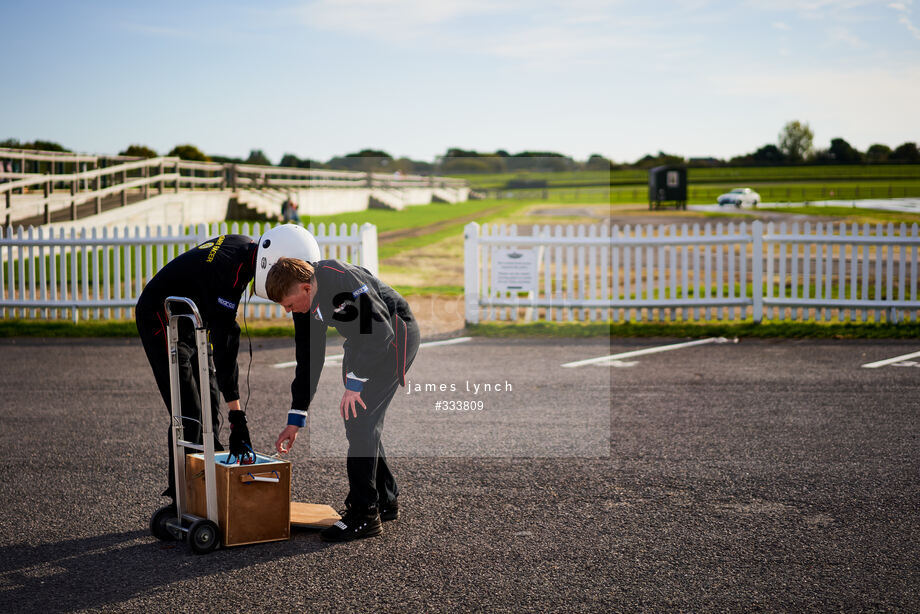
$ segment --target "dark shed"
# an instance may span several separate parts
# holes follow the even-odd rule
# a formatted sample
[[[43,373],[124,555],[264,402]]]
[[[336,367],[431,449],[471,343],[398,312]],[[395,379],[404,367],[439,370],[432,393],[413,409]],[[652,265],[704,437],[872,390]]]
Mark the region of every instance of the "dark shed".
[[[656,209],[671,203],[679,209],[686,209],[687,193],[687,168],[678,166],[658,166],[649,170],[649,209]]]

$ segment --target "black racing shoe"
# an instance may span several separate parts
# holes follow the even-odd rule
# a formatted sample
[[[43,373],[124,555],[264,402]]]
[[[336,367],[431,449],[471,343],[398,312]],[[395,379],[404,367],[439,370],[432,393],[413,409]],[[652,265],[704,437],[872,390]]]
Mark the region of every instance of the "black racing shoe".
[[[344,542],[379,535],[382,531],[381,517],[376,510],[369,512],[348,509],[336,523],[320,532],[320,537],[323,541],[332,542]]]
[[[394,503],[380,505],[380,519],[384,522],[391,521],[399,519],[399,506],[397,501],[392,502]]]

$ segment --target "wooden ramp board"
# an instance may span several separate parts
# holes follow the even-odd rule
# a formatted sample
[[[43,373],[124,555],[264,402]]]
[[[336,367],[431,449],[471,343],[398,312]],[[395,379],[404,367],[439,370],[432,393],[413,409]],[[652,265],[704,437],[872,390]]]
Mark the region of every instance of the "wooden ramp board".
[[[290,522],[291,526],[322,529],[331,526],[341,518],[339,514],[329,505],[304,503],[298,502],[291,502],[290,507]]]

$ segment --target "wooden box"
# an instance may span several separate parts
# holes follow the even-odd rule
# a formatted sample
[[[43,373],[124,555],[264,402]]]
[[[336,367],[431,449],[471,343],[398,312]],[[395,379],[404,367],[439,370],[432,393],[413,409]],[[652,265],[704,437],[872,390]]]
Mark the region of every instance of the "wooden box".
[[[219,451],[216,455],[216,483],[219,525],[223,546],[232,546],[289,539],[290,535],[291,462],[257,454],[257,463],[248,465],[226,464],[229,453]],[[203,453],[186,455],[186,472],[187,512],[207,518]]]

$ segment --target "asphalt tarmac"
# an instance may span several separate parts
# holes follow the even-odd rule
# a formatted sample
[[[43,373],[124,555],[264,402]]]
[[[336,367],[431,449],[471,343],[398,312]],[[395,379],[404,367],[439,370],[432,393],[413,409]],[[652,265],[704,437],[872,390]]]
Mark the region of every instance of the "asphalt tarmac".
[[[384,525],[384,535],[348,544],[325,545],[313,531],[297,530],[290,541],[223,549],[199,557],[182,544],[158,542],[146,528],[164,483],[167,416],[137,340],[0,340],[0,446],[5,461],[0,489],[0,612],[175,611],[415,612],[916,611],[920,608],[920,481],[919,358],[870,370],[860,365],[920,350],[919,341],[752,341],[715,343],[567,368],[561,364],[684,341],[677,339],[598,340],[480,340],[422,349],[409,377],[418,384],[446,385],[449,393],[401,390],[388,415],[384,436],[401,490],[402,519]],[[311,414],[311,437],[300,437],[292,453],[295,500],[341,505],[347,490],[338,404],[341,367],[328,363]],[[292,339],[256,339],[248,416],[257,449],[268,452],[285,420],[292,369],[272,366],[293,359]],[[484,402],[483,410],[435,410],[437,400]],[[241,389],[245,399],[248,357],[244,338],[241,354]],[[496,385],[489,393],[466,392],[465,383]]]

